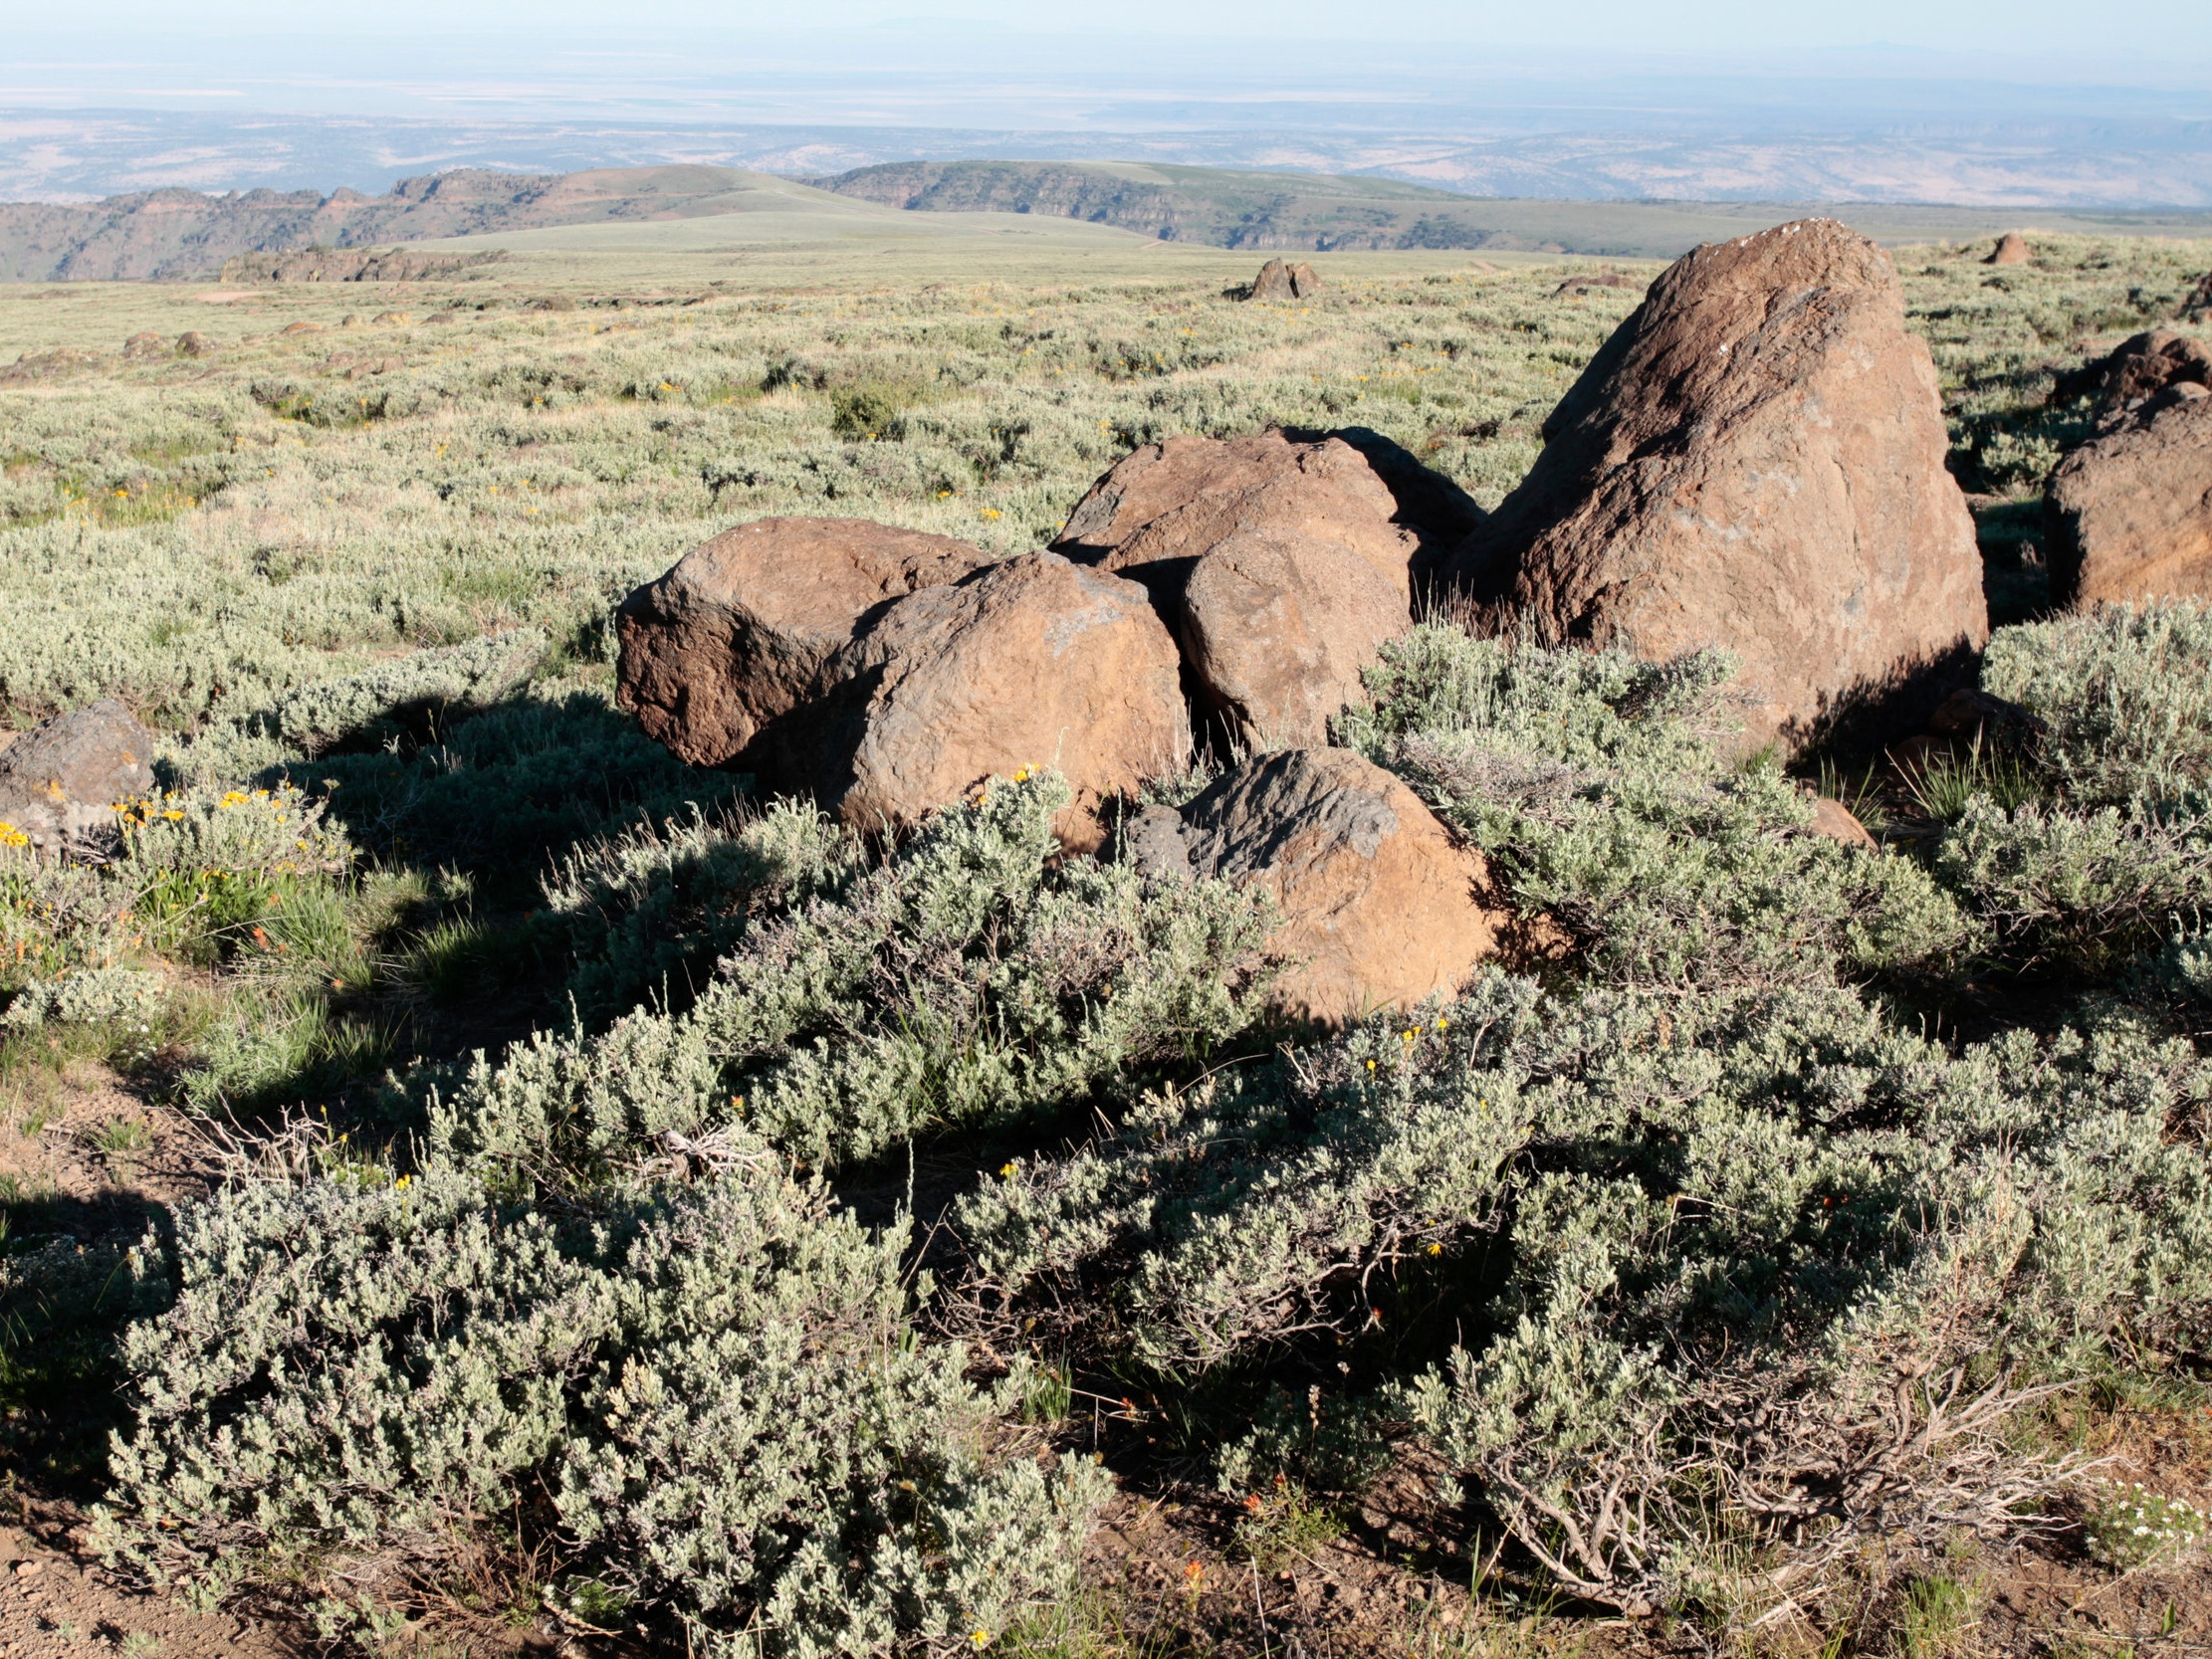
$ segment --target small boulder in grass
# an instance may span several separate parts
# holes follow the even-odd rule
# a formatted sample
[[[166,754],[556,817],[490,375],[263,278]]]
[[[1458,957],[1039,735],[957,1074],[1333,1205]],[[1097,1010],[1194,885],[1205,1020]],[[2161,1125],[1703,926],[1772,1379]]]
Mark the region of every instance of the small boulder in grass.
[[[2212,392],[2195,382],[2172,383],[2119,424],[2077,449],[2054,471],[2045,491],[2045,543],[2055,601],[2082,607],[2169,598],[2212,600]]]
[[[1812,800],[1812,819],[1806,827],[1806,833],[1843,844],[1873,850],[1879,844],[1856,815],[1840,802],[1830,797],[1820,796]]]
[[[1407,1009],[1432,996],[1452,994],[1479,962],[1496,954],[1516,924],[1512,912],[1494,899],[1490,869],[1480,852],[1463,846],[1404,782],[1351,750],[1325,747],[1286,750],[1249,760],[1224,774],[1178,813],[1160,806],[1139,814],[1124,830],[1124,847],[1143,872],[1162,880],[1216,878],[1266,892],[1281,918],[1266,947],[1286,964],[1272,994],[1290,1016],[1342,1027],[1384,1008]]]
[[[2008,232],[2000,237],[1984,261],[1987,265],[2000,267],[2026,265],[2032,261],[2033,249],[2024,236],[2017,232]]]
[[[1248,298],[1254,301],[1286,302],[1310,298],[1321,292],[1325,285],[1309,263],[1287,263],[1278,257],[1266,261],[1255,279]]]
[[[150,792],[156,783],[151,766],[155,737],[117,701],[109,699],[45,722],[0,751],[0,842],[14,847],[26,843],[46,857],[91,860],[111,856],[118,838],[116,805]]]

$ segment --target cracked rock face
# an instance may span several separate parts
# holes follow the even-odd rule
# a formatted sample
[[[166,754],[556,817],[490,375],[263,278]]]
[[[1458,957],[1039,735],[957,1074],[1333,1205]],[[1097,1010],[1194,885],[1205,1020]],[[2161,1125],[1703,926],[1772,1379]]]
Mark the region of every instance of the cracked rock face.
[[[0,752],[0,820],[27,838],[46,857],[104,858],[112,853],[118,837],[115,805],[151,791],[155,782],[151,764],[155,738],[119,702],[110,699],[42,723]]]
[[[1478,962],[1495,953],[1512,914],[1493,899],[1489,866],[1479,853],[1455,843],[1443,825],[1401,780],[1348,749],[1306,747],[1255,758],[1225,774],[1181,811],[1150,808],[1124,829],[1125,854],[1158,879],[1218,878],[1268,893],[1281,917],[1267,948],[1288,963],[1273,992],[1278,1005],[1292,1015],[1341,1026],[1385,1007],[1404,1008],[1456,989]]]
[[[1663,273],[1543,425],[1546,446],[1528,477],[1469,539],[1449,571],[1456,584],[1484,599],[1501,599],[1540,642],[1618,645],[1652,661],[1714,646],[1735,654],[1747,704],[1743,747],[1799,741],[1842,706],[1908,684],[1916,672],[1988,637],[1973,520],[1949,472],[1936,377],[1925,345],[1905,329],[1900,286],[1888,258],[1872,242],[1832,220],[1812,219],[1693,251]]]

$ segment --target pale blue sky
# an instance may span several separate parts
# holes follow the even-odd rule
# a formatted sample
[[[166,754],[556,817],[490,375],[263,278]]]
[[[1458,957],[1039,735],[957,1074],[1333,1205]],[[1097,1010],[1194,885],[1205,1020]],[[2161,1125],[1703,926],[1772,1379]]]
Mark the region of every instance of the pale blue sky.
[[[64,33],[96,50],[123,45],[134,34],[399,37],[483,31],[543,39],[547,34],[679,30],[786,33],[796,25],[828,47],[837,35],[903,21],[962,20],[1033,33],[1237,37],[1256,43],[1349,38],[1373,44],[1430,40],[1471,46],[1625,49],[1701,54],[1767,50],[1799,51],[1887,45],[1913,50],[2147,61],[2212,59],[2212,7],[2203,0],[1857,0],[1842,6],[1787,0],[1703,0],[1663,5],[1651,0],[1574,0],[1561,6],[1525,0],[1093,0],[1081,5],[1021,0],[809,0],[803,5],[756,0],[372,0],[371,5],[301,5],[298,0],[84,0],[63,8],[44,0],[0,0],[0,32]]]

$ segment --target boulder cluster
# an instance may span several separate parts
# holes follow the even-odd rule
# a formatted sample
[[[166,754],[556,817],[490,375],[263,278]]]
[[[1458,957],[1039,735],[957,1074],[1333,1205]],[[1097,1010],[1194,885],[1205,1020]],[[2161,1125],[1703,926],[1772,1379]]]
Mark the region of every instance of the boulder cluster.
[[[1515,919],[1484,864],[1399,779],[1329,741],[1331,721],[1362,696],[1363,674],[1425,606],[1447,604],[1543,642],[1613,644],[1654,660],[1719,647],[1740,661],[1748,747],[1801,744],[1854,703],[1886,694],[1979,647],[1988,633],[1973,522],[1950,473],[1935,374],[1926,347],[1907,331],[1896,272],[1878,247],[1834,221],[1814,219],[1698,250],[1663,273],[1544,425],[1545,448],[1525,482],[1490,516],[1395,446],[1367,431],[1176,437],[1132,452],[1089,489],[1049,548],[1001,560],[948,537],[849,519],[765,518],[708,541],[620,607],[620,697],[647,731],[689,762],[753,771],[767,790],[807,794],[856,828],[896,833],[995,776],[1042,764],[1066,775],[1077,801],[1058,826],[1065,851],[1128,858],[1160,882],[1213,877],[1264,890],[1277,910],[1280,1002],[1291,1015],[1334,1022],[1451,989],[1484,956],[1546,947],[1543,919]],[[1182,770],[1197,746],[1226,768],[1182,810],[1132,807],[1145,781]],[[1311,292],[1310,272],[1271,261],[1253,295],[1289,299]],[[1822,832],[1865,841],[1838,807]]]

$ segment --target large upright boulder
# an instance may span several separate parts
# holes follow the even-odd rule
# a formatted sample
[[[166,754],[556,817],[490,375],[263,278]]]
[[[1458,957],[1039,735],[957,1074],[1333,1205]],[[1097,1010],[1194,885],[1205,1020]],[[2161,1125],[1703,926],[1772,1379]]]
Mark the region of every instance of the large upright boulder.
[[[1481,853],[1456,844],[1442,823],[1400,779],[1347,749],[1305,747],[1254,758],[1225,773],[1180,812],[1153,808],[1132,823],[1125,839],[1138,866],[1158,879],[1215,878],[1261,890],[1272,899],[1281,918],[1267,947],[1288,964],[1273,991],[1279,1007],[1296,1017],[1342,1025],[1387,1007],[1406,1009],[1430,996],[1453,992],[1477,963],[1495,953],[1513,916],[1491,900],[1491,875]]]
[[[0,825],[24,837],[41,853],[52,857],[95,858],[111,853],[117,835],[116,805],[153,790],[152,756],[155,738],[120,703],[111,698],[44,722],[0,751]]]
[[[1252,284],[1248,299],[1255,301],[1285,302],[1311,298],[1321,292],[1324,285],[1309,262],[1287,263],[1278,257],[1266,260]]]
[[[1917,670],[1986,639],[1988,628],[1973,521],[1945,466],[1946,436],[1927,347],[1905,329],[1900,286],[1890,261],[1873,242],[1831,219],[1810,219],[1693,251],[1663,273],[1543,425],[1546,446],[1530,474],[1470,540],[1453,573],[1481,598],[1508,596],[1521,624],[1543,642],[1617,645],[1653,661],[1715,645],[1737,655],[1747,696],[1745,746],[1799,739],[1849,702],[1895,690]]]
[[[706,765],[741,764],[763,729],[823,693],[829,664],[851,641],[862,622],[890,602],[925,588],[956,581],[990,561],[978,547],[952,538],[851,518],[771,518],[739,526],[697,547],[661,578],[632,592],[616,615],[620,654],[618,702],[636,714],[643,729],[687,762]]]
[[[764,776],[774,785],[810,791],[845,821],[871,831],[906,826],[991,776],[1037,764],[1060,770],[1077,794],[1077,809],[1061,826],[1063,841],[1079,851],[1097,845],[1097,830],[1081,809],[1187,762],[1191,734],[1174,642],[1137,584],[1047,552],[1017,556],[976,571],[955,585],[920,588],[871,617],[826,670],[833,686],[818,705],[778,726],[763,747]]]
[[[2077,449],[2052,475],[2045,497],[2045,541],[2055,601],[2085,606],[2168,597],[2212,598],[2212,394],[2195,382],[2178,382],[2141,406],[2132,417]]]

